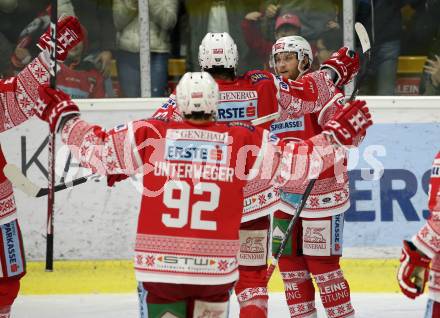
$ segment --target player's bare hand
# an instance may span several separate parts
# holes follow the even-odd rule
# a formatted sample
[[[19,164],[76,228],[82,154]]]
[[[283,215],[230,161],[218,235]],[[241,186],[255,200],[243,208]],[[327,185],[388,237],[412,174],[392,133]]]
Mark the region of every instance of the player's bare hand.
[[[251,21],[255,21],[259,20],[262,16],[262,13],[257,11],[252,11],[254,12],[251,12],[247,14],[246,13],[245,19]]]
[[[437,55],[435,55],[435,59],[432,60],[430,59],[427,60],[425,66],[424,65],[424,70],[426,73],[431,75],[431,79],[434,86],[438,87],[440,84],[440,57]]]
[[[100,70],[104,77],[108,77],[111,75],[111,71],[112,53],[109,51],[102,51],[97,57],[100,67]]]
[[[277,5],[271,4],[266,8],[265,15],[269,18],[274,18],[278,12],[280,8],[280,5]]]
[[[337,21],[331,20],[332,21],[328,21],[327,25],[326,25],[328,29],[339,29],[340,27],[339,23]]]

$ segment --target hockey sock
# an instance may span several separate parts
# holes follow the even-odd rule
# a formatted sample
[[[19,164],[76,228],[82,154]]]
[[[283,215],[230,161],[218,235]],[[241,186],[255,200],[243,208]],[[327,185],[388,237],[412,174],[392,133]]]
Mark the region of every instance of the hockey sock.
[[[291,318],[309,318],[316,317],[315,299],[314,288],[310,274],[307,269],[303,256],[291,257],[283,255],[280,259],[279,266],[284,284],[285,294]]]
[[[440,302],[437,302],[431,299],[428,299],[425,315],[424,317],[427,318],[433,318],[440,317]]]
[[[239,279],[235,288],[235,290],[240,307],[240,318],[250,317],[261,318],[267,318],[267,310],[268,296],[266,280],[266,268],[258,270],[246,270],[242,268],[239,268]]]
[[[345,279],[339,265],[339,257],[335,256],[325,257],[309,257],[305,256],[308,267],[312,274],[319,289],[321,300],[328,317],[337,318],[354,317],[354,310],[351,304],[350,297],[350,291],[348,283]]]
[[[9,318],[10,316],[11,306],[1,306],[0,309],[0,318]]]

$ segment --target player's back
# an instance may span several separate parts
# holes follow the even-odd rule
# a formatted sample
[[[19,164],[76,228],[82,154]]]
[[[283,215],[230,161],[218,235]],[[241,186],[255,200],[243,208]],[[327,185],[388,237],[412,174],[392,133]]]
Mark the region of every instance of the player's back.
[[[163,121],[152,121],[158,133],[154,140],[148,142],[149,146],[153,145],[157,149],[145,151],[145,155],[150,158],[150,169],[144,177],[144,191],[138,225],[138,233],[136,247],[136,267],[138,279],[144,281],[194,283],[194,278],[202,277],[205,284],[220,284],[234,281],[237,277],[238,232],[243,208],[243,189],[248,173],[255,161],[255,157],[245,157],[249,152],[241,148],[260,146],[262,131],[243,123],[231,123],[227,124],[211,123],[196,126],[187,122]]]

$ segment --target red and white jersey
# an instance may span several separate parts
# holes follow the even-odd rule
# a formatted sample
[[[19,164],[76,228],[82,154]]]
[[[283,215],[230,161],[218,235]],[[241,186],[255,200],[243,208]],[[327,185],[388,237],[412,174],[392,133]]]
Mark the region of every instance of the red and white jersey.
[[[100,72],[94,68],[89,70],[73,69],[68,67],[63,64],[60,64],[60,70],[57,76],[57,88],[60,89],[74,99],[93,98],[105,98],[104,77]]]
[[[428,206],[430,213],[430,215],[426,223],[413,238],[412,240],[416,247],[432,260],[431,265],[429,283],[429,293],[430,297],[440,303],[440,151],[436,156],[432,167],[429,188]]]
[[[235,281],[238,277],[237,254],[239,250],[239,229],[243,208],[243,189],[247,181],[254,178],[271,180],[273,175],[278,176],[278,164],[282,149],[270,141],[269,132],[245,123],[236,122],[224,124],[214,123],[203,125],[194,125],[184,121],[142,120],[119,126],[107,132],[95,125],[91,125],[77,117],[68,121],[62,129],[62,139],[83,167],[88,167],[101,174],[123,174],[130,175],[143,172],[143,187],[135,250],[135,268],[138,281],[195,284],[223,284]],[[294,157],[298,144],[312,151],[315,144],[320,144],[327,139],[320,135],[305,142],[287,145],[290,157]],[[302,156],[301,160],[307,163],[310,158]],[[295,180],[304,184],[304,178]]]
[[[15,77],[4,79],[0,81],[0,133],[19,125],[33,115],[33,110],[39,97],[38,92],[38,87],[44,84],[48,84],[50,76],[47,65],[42,57],[42,53],[30,63]],[[14,199],[12,185],[3,173],[3,169],[6,164],[6,161],[0,147],[0,225],[11,222],[17,218],[15,201]]]
[[[328,86],[327,79],[323,76],[309,76],[297,81],[292,81],[265,71],[255,70],[248,72],[232,81],[216,80],[219,86],[220,94],[217,116],[217,121],[223,122],[238,121],[243,121],[248,122],[252,120],[278,111],[279,107],[285,108],[289,108],[291,113],[297,117],[307,113],[313,113],[318,112],[329,103],[333,95],[323,88]],[[152,117],[158,118],[160,117],[175,120],[181,118],[180,112],[176,105],[175,96],[173,93],[166,103],[161,106]],[[262,128],[269,128],[269,123],[261,125]],[[318,73],[324,73],[319,70]]]
[[[327,121],[331,119],[336,112],[338,108],[342,106],[344,98],[342,93],[334,84],[325,71],[319,71],[306,74],[302,78],[303,81],[310,81],[319,83],[320,97],[313,102],[319,105],[313,106],[304,106],[312,101],[298,99],[296,108],[317,108],[323,110],[319,113],[309,113],[299,117],[295,115],[297,111],[292,106],[284,107],[280,106],[280,117],[271,124],[270,129],[271,133],[276,135],[283,140],[306,140],[322,132],[322,128]],[[343,160],[339,160],[335,166],[321,173],[318,178],[302,212],[301,217],[318,218],[330,216],[345,212],[350,207],[348,176]],[[289,184],[281,189],[285,192],[302,195],[305,190],[305,185],[298,186]],[[285,203],[281,199],[281,210],[292,215],[295,211],[290,204]]]
[[[301,118],[302,114],[319,113],[321,117],[326,118],[334,114],[330,111],[337,100],[342,96],[336,89],[326,72],[320,71],[314,72],[296,81],[292,81],[265,71],[254,70],[248,72],[232,81],[216,80],[219,86],[220,94],[217,116],[217,121],[223,122],[238,121],[248,122],[255,119],[281,110],[281,116],[289,116],[289,118]],[[279,199],[278,192],[265,180],[256,180],[246,184],[243,220],[245,222],[258,218],[282,208],[291,211]],[[174,93],[156,112],[152,117],[157,118],[166,118],[172,120],[181,120],[182,118],[175,101]],[[259,126],[268,129],[274,125],[269,122]],[[290,120],[284,117],[284,124],[282,119],[276,121],[281,125],[286,124]]]

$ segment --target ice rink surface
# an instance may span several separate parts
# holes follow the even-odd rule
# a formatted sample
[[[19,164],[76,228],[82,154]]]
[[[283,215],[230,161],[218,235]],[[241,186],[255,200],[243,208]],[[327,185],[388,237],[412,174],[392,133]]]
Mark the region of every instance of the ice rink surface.
[[[35,296],[20,296],[15,303],[13,310],[12,318],[130,318],[138,318],[137,303],[137,294],[112,294],[90,295],[82,294],[84,295],[57,295]],[[386,294],[376,293],[372,294],[362,293],[354,293],[352,296],[353,304],[356,310],[356,318],[423,318],[425,306],[427,300],[427,296],[420,297],[414,301],[409,300],[400,294]],[[271,293],[270,298],[270,305],[269,318],[276,318],[289,317],[288,311],[284,299],[284,295],[280,293]],[[238,317],[238,305],[234,295],[231,299],[230,318]],[[318,306],[318,317],[326,317],[320,304]]]

